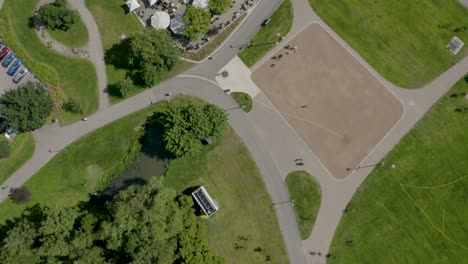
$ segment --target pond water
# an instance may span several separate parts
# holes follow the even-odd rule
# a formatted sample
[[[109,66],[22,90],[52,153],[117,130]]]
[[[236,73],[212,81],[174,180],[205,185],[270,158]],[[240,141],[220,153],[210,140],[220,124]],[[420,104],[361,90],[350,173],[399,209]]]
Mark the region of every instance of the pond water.
[[[98,195],[102,198],[111,198],[121,190],[125,189],[131,185],[140,185],[145,183],[150,177],[155,176],[163,176],[167,168],[168,163],[168,159],[160,159],[156,157],[151,157],[141,152],[137,157],[135,161],[118,177],[114,178],[108,186],[102,191]]]

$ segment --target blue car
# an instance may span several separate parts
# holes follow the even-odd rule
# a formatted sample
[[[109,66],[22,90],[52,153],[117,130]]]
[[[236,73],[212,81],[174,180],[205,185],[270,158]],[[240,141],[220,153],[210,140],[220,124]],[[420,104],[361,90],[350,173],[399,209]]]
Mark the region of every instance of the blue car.
[[[7,67],[11,64],[12,61],[16,58],[15,54],[11,53],[9,53],[5,58],[2,63],[2,66],[6,68]]]
[[[15,74],[22,64],[22,61],[19,59],[18,58],[8,70],[7,73],[9,76],[13,76]]]

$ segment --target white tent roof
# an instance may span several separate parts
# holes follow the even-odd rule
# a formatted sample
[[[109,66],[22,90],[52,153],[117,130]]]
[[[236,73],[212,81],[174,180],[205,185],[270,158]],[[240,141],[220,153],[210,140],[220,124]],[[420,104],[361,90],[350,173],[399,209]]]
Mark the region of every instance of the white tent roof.
[[[156,11],[152,17],[151,18],[151,26],[157,29],[166,29],[170,24],[170,17],[168,13],[161,11]]]
[[[171,31],[175,34],[182,34],[185,28],[185,24],[183,20],[182,16],[176,16],[172,18],[170,22],[170,27]]]
[[[208,9],[209,1],[207,0],[193,0],[192,3],[192,5],[198,8]]]
[[[149,0],[149,2],[150,6],[155,4],[159,1],[157,0]]]
[[[131,12],[137,8],[141,6],[140,5],[137,1],[138,0],[127,0],[129,1],[125,2],[128,7],[130,11]]]

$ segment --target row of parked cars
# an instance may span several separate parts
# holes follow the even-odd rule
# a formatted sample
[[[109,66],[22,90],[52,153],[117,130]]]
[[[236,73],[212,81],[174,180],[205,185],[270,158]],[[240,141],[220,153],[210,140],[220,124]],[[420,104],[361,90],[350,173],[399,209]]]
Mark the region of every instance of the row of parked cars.
[[[5,46],[4,46],[2,41],[0,41],[0,57],[1,65],[6,68],[8,68],[7,73],[9,76],[13,76],[13,81],[14,83],[18,83],[29,73],[28,69],[24,66],[22,61],[20,59],[16,58],[16,55],[11,51],[9,47]]]

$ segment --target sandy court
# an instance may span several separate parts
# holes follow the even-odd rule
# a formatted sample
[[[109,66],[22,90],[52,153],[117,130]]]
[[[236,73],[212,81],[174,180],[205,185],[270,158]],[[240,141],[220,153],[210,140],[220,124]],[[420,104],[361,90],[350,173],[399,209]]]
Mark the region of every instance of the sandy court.
[[[318,24],[312,24],[304,30],[290,42],[280,44],[286,46],[297,47],[297,51],[285,56],[287,49],[283,49],[276,55],[283,54],[283,58],[278,61],[271,59],[267,61],[252,74],[252,78],[257,85],[266,95],[332,174],[336,178],[343,179],[352,172],[345,169],[359,166],[359,164],[400,118],[403,112],[403,106],[375,77]],[[275,68],[270,66],[276,64]]]

